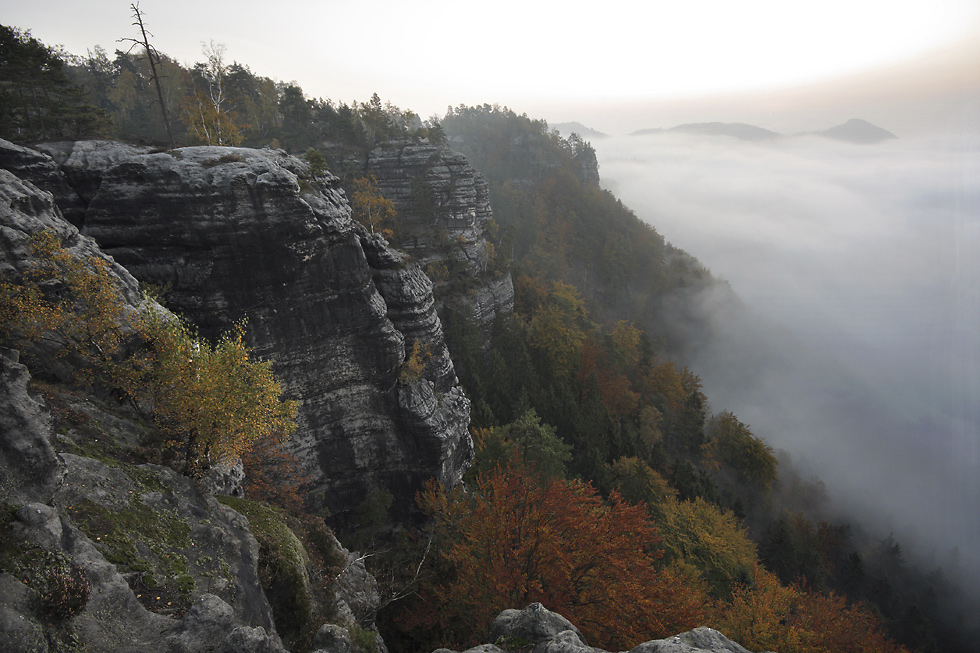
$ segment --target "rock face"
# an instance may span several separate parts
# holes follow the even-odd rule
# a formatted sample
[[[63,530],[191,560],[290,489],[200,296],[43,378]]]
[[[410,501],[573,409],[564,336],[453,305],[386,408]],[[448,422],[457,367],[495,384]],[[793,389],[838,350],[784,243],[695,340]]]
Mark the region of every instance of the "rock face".
[[[0,501],[14,505],[29,502],[47,502],[59,485],[65,472],[50,443],[50,418],[42,409],[41,405],[29,396],[26,391],[29,375],[26,367],[17,362],[17,351],[3,349],[0,353]]]
[[[72,637],[88,651],[212,651],[283,651],[273,624],[270,607],[258,583],[257,569],[259,548],[244,517],[210,497],[197,494],[190,480],[160,466],[109,465],[91,458],[54,453],[51,418],[27,392],[28,374],[24,366],[13,362],[8,350],[0,359],[0,414],[4,415],[0,438],[3,516],[0,520],[0,648],[5,651],[61,650]],[[10,505],[20,505],[10,520]]]
[[[170,288],[167,302],[213,338],[247,316],[253,348],[260,357],[272,359],[287,396],[299,402],[299,428],[289,444],[293,452],[304,461],[315,487],[314,500],[340,516],[375,490],[388,489],[402,509],[411,504],[415,492],[431,475],[450,485],[458,483],[473,454],[467,429],[469,405],[456,381],[435,310],[431,285],[421,271],[351,220],[349,207],[334,178],[309,180],[305,163],[278,151],[201,147],[155,153],[105,141],[43,146],[85,206],[84,232],[142,282]],[[399,384],[399,371],[416,340],[426,347],[430,359],[422,377]],[[8,202],[24,204],[28,215],[53,212],[51,198],[18,199],[23,184],[6,174]],[[39,181],[53,185],[51,174]]]
[[[17,283],[26,271],[38,265],[31,248],[31,238],[44,231],[56,234],[69,254],[82,259],[101,258],[109,264],[108,271],[114,285],[121,295],[127,317],[134,319],[147,303],[139,289],[138,283],[129,272],[102,253],[95,241],[80,235],[76,228],[63,219],[52,195],[41,191],[30,182],[22,180],[7,170],[0,168],[0,278]],[[21,353],[21,357],[30,367],[34,375],[52,379],[66,380],[75,377],[76,362],[61,353],[62,343],[40,339]],[[0,141],[0,161],[9,160],[9,150]]]
[[[548,610],[539,603],[533,603],[521,610],[511,609],[503,611],[495,620],[491,632],[491,637],[497,644],[486,644],[469,649],[464,653],[504,653],[509,650],[531,651],[535,653],[607,653],[603,650],[589,646],[579,630],[561,615]],[[643,643],[633,648],[629,653],[750,653],[746,649],[731,641],[716,630],[701,627],[675,636]],[[444,649],[439,649],[434,653],[452,653]]]
[[[40,188],[52,193],[65,218],[76,227],[81,227],[84,217],[85,205],[74,189],[70,187],[58,165],[51,157],[32,149],[19,146],[4,140],[0,139],[0,168],[9,171],[22,180],[30,182]]]
[[[513,309],[513,286],[510,273],[497,266],[493,232],[495,228],[489,200],[489,189],[484,179],[463,156],[446,147],[424,144],[392,144],[376,147],[368,157],[365,171],[374,176],[383,195],[394,203],[398,214],[397,245],[414,258],[437,279],[435,293],[441,309],[448,305],[467,306],[477,323],[486,330],[497,313],[509,314]],[[439,269],[450,272],[450,279],[440,279]],[[459,279],[466,279],[465,284],[458,284]]]

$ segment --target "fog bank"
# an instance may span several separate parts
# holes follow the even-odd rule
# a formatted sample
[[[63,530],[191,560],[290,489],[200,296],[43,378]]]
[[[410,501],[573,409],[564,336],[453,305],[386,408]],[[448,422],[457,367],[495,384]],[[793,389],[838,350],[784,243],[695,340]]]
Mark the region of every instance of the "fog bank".
[[[718,310],[709,296],[704,305],[718,325],[717,336],[699,347],[689,364],[702,378],[714,411],[732,410],[760,436],[810,465],[827,483],[835,502],[879,521],[906,545],[920,543],[944,561],[957,548],[962,572],[980,579],[980,198],[980,135],[961,133],[902,138],[873,145],[855,145],[808,135],[759,144],[727,138],[672,133],[596,140],[602,183],[675,245],[697,256],[717,277],[727,280],[745,305],[745,311]]]

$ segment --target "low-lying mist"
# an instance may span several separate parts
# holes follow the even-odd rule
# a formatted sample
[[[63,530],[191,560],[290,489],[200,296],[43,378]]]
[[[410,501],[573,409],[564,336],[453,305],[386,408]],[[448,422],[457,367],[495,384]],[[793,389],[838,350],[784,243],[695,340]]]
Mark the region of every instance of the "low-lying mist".
[[[703,298],[717,329],[686,363],[701,376],[713,411],[731,410],[757,434],[826,481],[834,504],[863,523],[870,523],[954,574],[980,579],[980,135],[959,133],[858,145],[806,135],[757,144],[726,137],[664,133],[645,136],[622,136],[595,141],[603,184],[674,244],[696,256],[717,277],[729,281],[745,310],[718,309],[712,297]]]

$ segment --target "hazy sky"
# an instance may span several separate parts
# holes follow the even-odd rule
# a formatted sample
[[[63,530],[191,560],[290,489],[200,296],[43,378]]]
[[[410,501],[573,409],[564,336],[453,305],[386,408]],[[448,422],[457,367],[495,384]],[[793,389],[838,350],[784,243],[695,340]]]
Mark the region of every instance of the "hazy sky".
[[[424,117],[443,114],[448,105],[498,103],[551,120],[591,120],[599,129],[639,128],[659,114],[649,115],[650,102],[725,94],[734,109],[745,104],[744,94],[781,89],[797,93],[808,87],[888,68],[906,94],[925,79],[936,80],[935,71],[909,80],[907,73],[921,62],[937,62],[953,87],[965,82],[958,68],[977,64],[978,57],[960,51],[961,44],[980,42],[980,3],[975,0],[822,0],[818,2],[763,0],[608,1],[600,3],[512,0],[478,3],[442,0],[354,2],[350,0],[318,2],[144,0],[140,5],[158,48],[187,65],[201,59],[201,43],[212,40],[227,45],[227,57],[248,64],[255,73],[286,81],[297,80],[309,95],[347,101],[368,99],[373,92]],[[5,24],[31,29],[38,38],[80,54],[97,44],[112,52],[119,37],[136,36],[128,1],[116,0],[36,0],[28,3],[5,0],[0,19]]]

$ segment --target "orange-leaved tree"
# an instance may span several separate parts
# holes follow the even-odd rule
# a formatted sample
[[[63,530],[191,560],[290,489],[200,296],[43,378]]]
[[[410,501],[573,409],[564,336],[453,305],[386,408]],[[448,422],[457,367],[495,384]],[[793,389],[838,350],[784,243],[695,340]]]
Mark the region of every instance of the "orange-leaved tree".
[[[775,650],[788,653],[909,653],[906,649],[891,641],[883,634],[879,617],[870,609],[860,604],[848,605],[844,598],[833,594],[826,595],[798,586],[788,587],[781,585],[776,576],[757,565],[751,585],[738,586],[730,600],[721,607],[714,620],[716,627],[729,637],[751,650]]]
[[[627,649],[643,641],[692,628],[703,616],[704,598],[685,588],[681,579],[659,568],[660,540],[647,517],[645,507],[626,503],[615,491],[606,502],[589,483],[541,477],[524,466],[512,463],[478,476],[470,494],[458,489],[449,491],[431,481],[418,501],[434,522],[438,541],[437,569],[404,622],[407,627],[439,633],[441,645],[464,646],[481,639],[498,612],[537,601],[567,617],[581,629],[591,644],[613,650]]]
[[[75,256],[63,246],[60,236],[53,231],[43,231],[32,235],[29,242],[33,265],[25,271],[19,283],[0,279],[0,343],[18,347],[33,342],[46,342],[60,356],[71,356],[86,377],[94,376],[106,383],[113,363],[118,358],[127,337],[132,335],[135,312],[129,312],[111,274],[109,260],[96,256]]]

